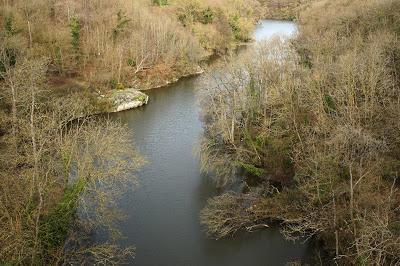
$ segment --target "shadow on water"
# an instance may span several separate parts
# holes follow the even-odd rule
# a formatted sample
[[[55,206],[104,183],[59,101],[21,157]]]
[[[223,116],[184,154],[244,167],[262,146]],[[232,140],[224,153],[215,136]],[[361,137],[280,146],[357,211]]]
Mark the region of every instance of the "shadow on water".
[[[217,241],[207,237],[199,224],[198,214],[206,203],[207,199],[220,193],[210,180],[200,173],[199,160],[193,151],[199,140],[202,133],[202,127],[199,117],[199,109],[196,99],[201,83],[198,77],[184,79],[168,87],[147,92],[151,98],[148,105],[137,109],[116,114],[111,117],[125,122],[132,131],[132,140],[149,162],[138,174],[140,186],[124,197],[121,201],[121,207],[129,218],[121,224],[120,230],[125,237],[120,244],[136,246],[137,256],[130,264],[137,265],[276,265],[283,265],[287,262],[303,258],[308,252],[308,245],[286,241],[276,228],[272,228],[254,233],[239,233],[229,238]],[[286,22],[264,21],[258,26],[254,36],[258,40],[271,37],[271,32],[289,34],[293,34],[296,30],[295,24]]]

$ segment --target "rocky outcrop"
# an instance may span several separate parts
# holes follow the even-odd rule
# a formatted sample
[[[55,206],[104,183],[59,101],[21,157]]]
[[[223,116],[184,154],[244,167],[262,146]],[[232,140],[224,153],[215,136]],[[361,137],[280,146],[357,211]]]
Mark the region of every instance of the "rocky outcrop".
[[[114,90],[106,95],[102,95],[101,98],[102,106],[104,106],[104,112],[109,113],[118,112],[142,106],[148,103],[149,96],[135,89],[131,88],[120,90]]]
[[[139,107],[144,105],[148,103],[149,96],[135,88],[128,88],[124,89],[115,89],[111,91],[105,95],[100,95],[98,99],[95,113],[111,113],[118,112]],[[157,81],[152,81],[149,85],[141,84],[139,86],[142,90],[160,88],[176,82],[180,79],[186,77],[198,75],[203,73],[205,71],[200,66],[196,66],[195,68],[188,72],[184,74],[179,74],[178,77],[174,77],[169,79],[161,79]]]

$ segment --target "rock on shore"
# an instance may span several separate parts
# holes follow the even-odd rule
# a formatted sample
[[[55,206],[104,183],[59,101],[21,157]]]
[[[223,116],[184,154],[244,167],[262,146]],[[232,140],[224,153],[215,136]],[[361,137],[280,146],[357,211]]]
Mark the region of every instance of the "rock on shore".
[[[106,112],[112,113],[114,112],[118,112],[138,107],[142,106],[148,103],[149,96],[141,92],[136,89],[130,88],[120,90],[114,90],[102,98],[108,103]]]

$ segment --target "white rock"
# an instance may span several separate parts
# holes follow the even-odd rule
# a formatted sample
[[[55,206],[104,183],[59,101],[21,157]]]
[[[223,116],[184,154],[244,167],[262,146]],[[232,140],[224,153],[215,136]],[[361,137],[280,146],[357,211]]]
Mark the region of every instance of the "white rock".
[[[142,106],[148,103],[149,97],[149,96],[137,90],[132,88],[128,88],[128,89],[119,90],[115,90],[108,94],[107,98],[112,104],[111,110],[107,110],[110,112],[118,112]]]

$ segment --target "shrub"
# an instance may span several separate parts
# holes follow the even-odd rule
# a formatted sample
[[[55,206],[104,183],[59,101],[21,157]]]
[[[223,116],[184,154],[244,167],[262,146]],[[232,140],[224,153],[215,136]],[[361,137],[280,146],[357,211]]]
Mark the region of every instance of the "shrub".
[[[112,36],[114,43],[115,43],[118,37],[124,30],[126,26],[131,20],[126,17],[122,12],[120,9],[117,14],[117,23],[113,30],[112,31]]]
[[[58,203],[54,210],[53,210],[43,219],[41,223],[40,238],[42,243],[49,249],[58,248],[65,240],[73,222],[75,213],[76,213],[77,203],[81,195],[84,190],[86,183],[82,178],[76,183],[66,190],[62,199]]]
[[[201,11],[200,18],[199,17],[200,22],[204,24],[208,24],[212,23],[214,18],[215,14],[211,8],[209,7],[207,7],[207,8]]]
[[[153,0],[153,3],[159,6],[164,6],[168,5],[168,0]]]
[[[74,18],[71,18],[70,25],[71,40],[71,44],[73,49],[74,55],[76,60],[79,60],[81,55],[80,45],[81,37],[81,26],[79,21],[76,17],[72,17]]]

